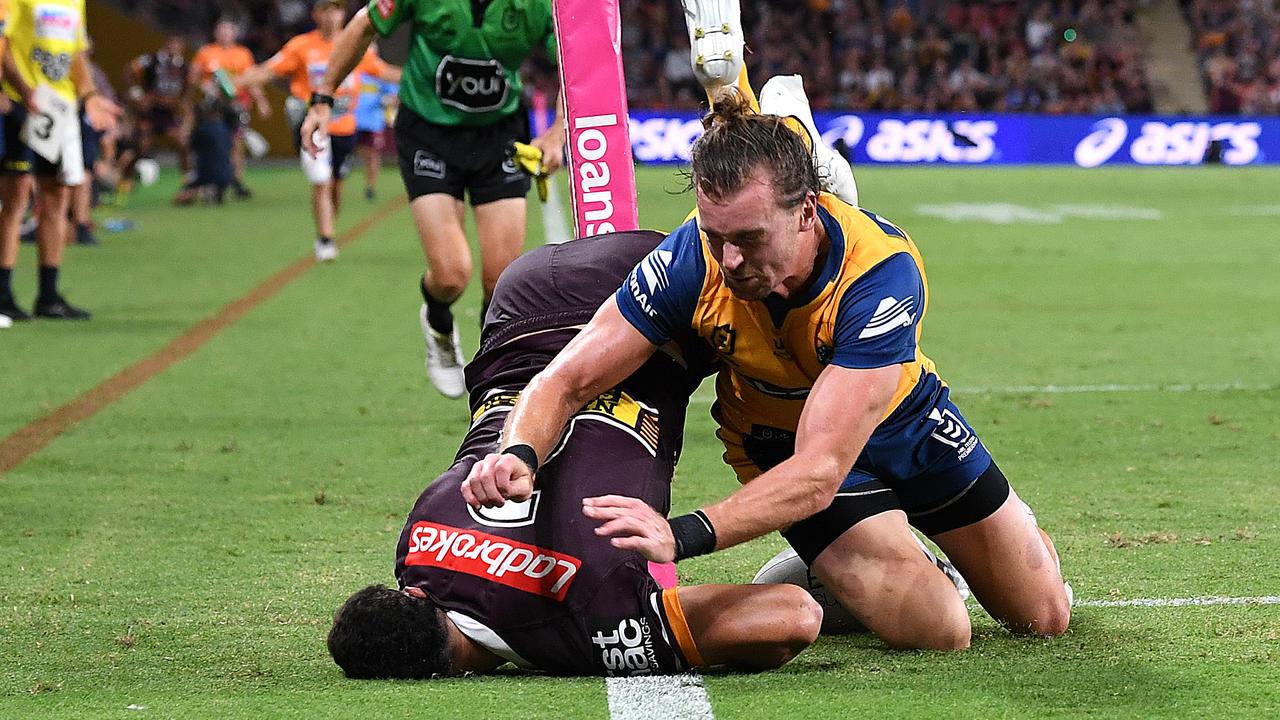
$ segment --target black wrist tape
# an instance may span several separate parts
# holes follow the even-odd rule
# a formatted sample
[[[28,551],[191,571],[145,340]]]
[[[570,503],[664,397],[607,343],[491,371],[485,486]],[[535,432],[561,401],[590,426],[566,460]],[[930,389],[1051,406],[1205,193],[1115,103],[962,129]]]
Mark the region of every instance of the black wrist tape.
[[[526,444],[518,444],[507,447],[500,452],[503,454],[510,454],[518,458],[529,467],[531,474],[536,473],[539,466],[537,455],[534,449],[530,446]]]
[[[668,520],[675,542],[675,561],[714,552],[716,545],[716,534],[713,526],[703,511],[698,510],[694,512],[679,516]]]

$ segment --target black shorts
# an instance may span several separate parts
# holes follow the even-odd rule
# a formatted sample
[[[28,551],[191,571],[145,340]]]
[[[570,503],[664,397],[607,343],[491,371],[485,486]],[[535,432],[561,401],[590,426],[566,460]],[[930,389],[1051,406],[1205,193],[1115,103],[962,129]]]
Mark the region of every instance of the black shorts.
[[[510,117],[486,127],[455,127],[432,124],[403,106],[398,112],[395,124],[395,142],[402,178],[410,200],[429,194],[444,193],[462,200],[465,192],[474,206],[509,198],[524,198],[531,186],[530,178],[517,167],[513,155],[512,141],[528,142],[529,136],[527,118],[523,111],[518,111]]]
[[[838,492],[829,507],[781,532],[807,565],[812,565],[817,556],[846,531],[863,520],[886,511],[904,509],[897,493],[881,480],[860,483],[856,487]],[[929,507],[906,509],[909,522],[926,535],[933,536],[983,520],[1001,507],[1009,496],[1010,485],[993,460],[983,473],[953,496]]]
[[[30,173],[43,177],[59,177],[61,170],[60,164],[49,161],[34,151],[21,140],[21,129],[28,115],[27,107],[15,102],[4,118],[3,132],[4,138],[3,153],[0,157],[0,170],[12,174],[26,174]]]

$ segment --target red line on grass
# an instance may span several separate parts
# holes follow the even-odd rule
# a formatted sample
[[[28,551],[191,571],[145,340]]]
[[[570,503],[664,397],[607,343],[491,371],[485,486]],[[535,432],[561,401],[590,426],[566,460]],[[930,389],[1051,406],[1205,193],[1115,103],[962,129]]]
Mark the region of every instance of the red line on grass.
[[[236,322],[257,306],[277,294],[289,284],[315,265],[315,260],[306,257],[288,265],[243,295],[224,306],[151,355],[129,366],[62,406],[22,427],[0,442],[0,475],[6,473],[49,444],[71,427],[91,417],[126,394],[195,352],[225,329]],[[340,235],[335,242],[344,247],[358,239],[375,225],[406,204],[406,200],[401,198],[383,206]]]

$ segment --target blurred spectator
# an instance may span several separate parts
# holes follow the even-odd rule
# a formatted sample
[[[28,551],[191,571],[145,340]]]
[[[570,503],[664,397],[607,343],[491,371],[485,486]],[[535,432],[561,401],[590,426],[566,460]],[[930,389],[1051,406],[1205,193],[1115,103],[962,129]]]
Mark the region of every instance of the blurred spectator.
[[[1217,114],[1280,114],[1280,3],[1276,0],[1182,0],[1183,9],[1194,34],[1195,48],[1202,72],[1202,80],[1208,95],[1210,112]]]

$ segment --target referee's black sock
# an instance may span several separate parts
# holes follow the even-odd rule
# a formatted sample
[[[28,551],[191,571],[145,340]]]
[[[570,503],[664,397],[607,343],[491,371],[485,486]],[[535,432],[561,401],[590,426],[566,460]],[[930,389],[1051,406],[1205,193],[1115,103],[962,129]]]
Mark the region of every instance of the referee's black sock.
[[[57,287],[58,283],[59,268],[56,266],[40,265],[38,275],[38,302],[48,302],[56,300],[59,296]]]
[[[333,240],[331,237],[322,235],[317,237],[318,241],[322,245],[328,246],[333,244]]]
[[[430,327],[437,332],[446,335],[452,333],[454,326],[454,319],[450,307],[452,303],[439,300],[432,295],[426,286],[425,277],[420,280],[420,291],[427,307],[427,320]]]
[[[12,289],[11,284],[12,272],[12,268],[8,268],[0,267],[0,298],[12,297]]]

